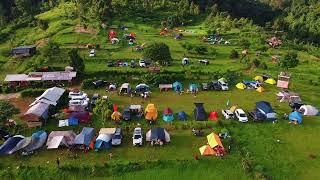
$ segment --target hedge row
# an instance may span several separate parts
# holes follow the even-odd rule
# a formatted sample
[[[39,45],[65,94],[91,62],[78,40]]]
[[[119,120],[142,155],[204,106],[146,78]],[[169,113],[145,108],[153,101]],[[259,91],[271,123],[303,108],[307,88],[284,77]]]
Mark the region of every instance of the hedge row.
[[[43,94],[43,92],[46,90],[44,89],[26,89],[22,91],[21,92],[21,97],[34,97],[32,98],[38,97]]]

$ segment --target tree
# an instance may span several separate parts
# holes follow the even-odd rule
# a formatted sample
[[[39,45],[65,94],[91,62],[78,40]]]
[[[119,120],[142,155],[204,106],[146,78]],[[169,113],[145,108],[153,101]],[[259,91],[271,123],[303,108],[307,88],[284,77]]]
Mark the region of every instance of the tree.
[[[290,68],[294,68],[295,67],[299,64],[299,59],[297,58],[298,56],[296,52],[291,52],[293,51],[289,52],[283,57],[285,58],[281,58],[279,62],[279,66],[287,70]]]
[[[70,66],[71,66],[76,70],[78,75],[81,76],[84,74],[85,69],[85,65],[83,60],[80,56],[77,49],[71,49],[68,53],[70,60]]]
[[[14,115],[20,113],[19,109],[18,109],[13,105],[7,101],[1,100],[0,101],[0,121],[4,121],[10,118]]]
[[[230,56],[228,56],[232,59],[238,59],[239,57],[239,53],[234,49],[230,52]]]
[[[169,48],[165,43],[154,43],[146,47],[143,53],[144,58],[149,59],[152,61],[157,62],[162,65],[169,65],[172,60],[172,59]]]
[[[251,45],[249,41],[246,39],[240,39],[239,42],[239,46],[243,49],[249,49],[250,45]]]

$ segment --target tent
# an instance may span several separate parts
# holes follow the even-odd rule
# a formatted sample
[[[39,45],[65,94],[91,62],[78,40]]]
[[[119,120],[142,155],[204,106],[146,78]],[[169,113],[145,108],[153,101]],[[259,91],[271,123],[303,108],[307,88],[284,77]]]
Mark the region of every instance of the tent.
[[[94,136],[94,128],[84,127],[81,132],[81,133],[76,136],[74,140],[74,145],[85,145],[87,148],[90,144],[90,143],[92,140]]]
[[[261,92],[260,93],[265,91],[266,90],[262,87],[258,87],[256,90],[257,92]]]
[[[189,59],[187,58],[183,58],[182,61],[182,65],[188,65],[189,63]]]
[[[269,79],[265,80],[265,83],[273,85],[277,83],[276,82],[273,78],[267,78]]]
[[[180,111],[179,113],[178,111],[178,118],[180,121],[184,121],[187,120],[187,116],[185,112],[184,111]]]
[[[73,119],[70,122],[74,124],[76,124],[76,120],[75,119],[79,120],[78,121],[78,123],[88,123],[90,120],[91,116],[89,112],[87,111],[83,111],[85,112],[73,112],[69,113],[69,119]],[[69,124],[69,121],[68,122]]]
[[[99,135],[96,139],[96,141],[94,145],[94,148],[96,151],[102,149],[110,149],[111,147],[112,134],[99,134]]]
[[[69,147],[69,146],[73,145],[74,140],[76,136],[76,134],[71,130],[69,131],[53,131],[49,134],[46,145],[47,147],[47,149],[55,149],[62,145]]]
[[[172,109],[168,108],[165,108],[163,112],[163,120],[167,122],[170,122],[174,120],[174,115]]]
[[[256,81],[263,82],[263,77],[261,76],[255,76],[254,79]]]
[[[223,82],[227,82],[227,79],[223,77],[219,79],[218,80],[218,81]]]
[[[238,110],[238,106],[237,105],[233,105],[235,106],[230,107],[230,111],[234,113],[237,108]]]
[[[215,148],[215,147],[219,146],[223,148],[223,146],[220,139],[218,135],[214,133],[212,133],[208,135],[207,136],[208,143],[211,148]]]
[[[299,112],[295,111],[289,114],[289,121],[293,122],[291,121],[297,121],[298,124],[301,124],[302,122],[302,114]]]
[[[209,145],[205,145],[199,148],[199,150],[201,155],[204,156],[210,156],[215,154],[215,152]]]
[[[114,111],[111,116],[111,119],[114,121],[120,121],[122,116],[122,114],[120,112],[116,111]]]
[[[16,136],[11,137],[6,140],[0,147],[0,155],[7,155],[12,154],[17,151],[21,149],[22,148],[21,145],[25,143],[25,137],[20,135],[16,135]]]
[[[142,93],[150,91],[150,87],[148,85],[144,84],[140,84],[136,86],[135,91],[137,93]]]
[[[218,113],[215,111],[213,111],[209,113],[209,120],[216,121],[218,120]]]
[[[183,85],[179,82],[177,81],[172,84],[173,88],[174,91],[179,92],[183,90]]]
[[[131,91],[130,84],[129,83],[125,83],[120,86],[119,94],[129,94]]]
[[[154,141],[161,140],[163,142],[170,142],[170,134],[163,128],[153,128],[147,132],[146,135],[146,141]]]
[[[156,121],[157,117],[158,117],[158,113],[157,109],[154,104],[148,104],[145,110],[145,119],[149,121]]]
[[[242,83],[240,83],[236,84],[236,86],[237,88],[242,90],[246,89],[246,85]]]
[[[194,117],[196,121],[203,121],[207,120],[207,114],[205,110],[203,104],[205,103],[193,103],[195,104],[194,113]]]
[[[260,102],[256,102],[256,113],[260,113],[266,120],[271,120],[273,121],[277,119],[276,117],[276,113],[274,112],[270,103],[265,101],[258,101]]]
[[[119,43],[119,39],[117,38],[113,38],[110,40],[112,44],[116,44]]]
[[[319,114],[319,110],[317,108],[310,105],[302,105],[299,110],[304,116],[315,116]]]
[[[48,136],[46,132],[42,130],[41,130],[39,131],[38,131],[32,134],[31,139],[30,145],[29,143],[26,147],[23,148],[24,153],[25,152],[31,152],[40,148],[46,143],[47,137]]]
[[[198,92],[198,85],[196,84],[190,84],[189,87],[189,91],[193,93],[196,92]]]

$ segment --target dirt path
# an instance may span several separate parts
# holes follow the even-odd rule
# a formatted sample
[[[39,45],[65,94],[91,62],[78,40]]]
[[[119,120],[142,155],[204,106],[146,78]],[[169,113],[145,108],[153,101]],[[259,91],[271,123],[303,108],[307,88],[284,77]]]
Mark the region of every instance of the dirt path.
[[[8,94],[0,94],[0,100],[6,100],[15,99],[20,97],[20,93],[10,93]]]

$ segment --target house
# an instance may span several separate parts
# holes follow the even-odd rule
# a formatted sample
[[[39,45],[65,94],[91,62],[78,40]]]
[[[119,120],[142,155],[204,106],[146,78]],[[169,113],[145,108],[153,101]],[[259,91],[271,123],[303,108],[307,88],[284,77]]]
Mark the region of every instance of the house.
[[[36,52],[36,47],[32,45],[28,46],[24,46],[16,47],[11,50],[11,54],[13,55],[20,56],[31,56],[35,54]]]
[[[24,87],[29,85],[28,76],[29,75],[23,74],[10,74],[6,76],[4,81],[7,82],[8,82],[8,86],[11,87],[15,87],[19,86]]]
[[[49,110],[50,106],[56,106],[58,101],[63,94],[65,90],[61,88],[54,87],[48,89],[40,96],[36,98],[34,102],[29,105],[30,108],[29,108],[25,114],[21,116],[21,119],[27,121],[28,127],[41,126],[43,122],[47,122],[46,121],[49,116]]]

